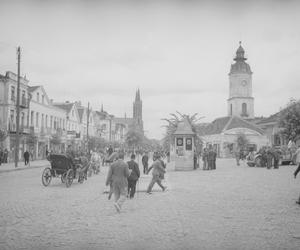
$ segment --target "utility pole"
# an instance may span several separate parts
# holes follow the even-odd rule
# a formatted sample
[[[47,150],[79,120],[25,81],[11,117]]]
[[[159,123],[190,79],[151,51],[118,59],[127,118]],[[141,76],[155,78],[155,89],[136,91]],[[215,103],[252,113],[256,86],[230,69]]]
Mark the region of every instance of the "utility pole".
[[[20,133],[19,129],[20,113],[20,62],[21,52],[20,45],[17,49],[17,63],[18,67],[17,72],[17,92],[16,111],[16,129],[15,148],[15,168],[19,167],[18,166],[19,154],[19,149]]]
[[[89,112],[90,114],[89,101],[88,103],[87,118],[87,143],[88,155],[90,153],[89,144]]]

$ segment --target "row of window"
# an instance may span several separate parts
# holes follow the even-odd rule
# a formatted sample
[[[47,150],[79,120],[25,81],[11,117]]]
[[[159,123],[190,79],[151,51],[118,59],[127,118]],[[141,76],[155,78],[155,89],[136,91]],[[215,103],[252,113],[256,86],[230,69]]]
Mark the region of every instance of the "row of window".
[[[16,90],[15,86],[11,86],[11,95],[10,97],[12,101],[15,101],[16,99]],[[26,98],[26,94],[25,90],[22,90],[22,95],[21,93],[22,99]],[[40,102],[40,93],[37,93],[36,96],[36,101],[39,102]],[[42,103],[43,105],[45,101],[45,96],[43,95],[41,95]]]

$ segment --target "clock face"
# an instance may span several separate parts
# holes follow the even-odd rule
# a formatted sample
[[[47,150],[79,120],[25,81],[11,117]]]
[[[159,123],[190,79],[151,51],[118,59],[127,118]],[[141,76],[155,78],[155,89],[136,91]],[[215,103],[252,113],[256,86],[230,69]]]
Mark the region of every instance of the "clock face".
[[[244,86],[248,85],[247,84],[247,81],[245,80],[244,80],[240,83]]]

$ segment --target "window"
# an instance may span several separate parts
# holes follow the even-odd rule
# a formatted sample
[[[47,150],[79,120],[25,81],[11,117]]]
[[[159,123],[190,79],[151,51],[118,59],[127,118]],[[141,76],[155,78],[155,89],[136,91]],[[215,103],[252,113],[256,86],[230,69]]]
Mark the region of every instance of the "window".
[[[22,97],[21,102],[24,106],[25,104],[25,92],[23,89],[22,93]]]
[[[46,115],[45,120],[45,127],[48,128],[48,115]]]
[[[36,116],[36,127],[39,127],[39,113],[37,111]]]
[[[39,102],[39,93],[37,93],[37,102]]]
[[[24,127],[24,120],[25,116],[23,112],[21,114],[21,127]]]
[[[30,121],[31,126],[34,126],[34,111],[31,111],[31,123]]]
[[[50,128],[52,128],[53,121],[53,117],[51,115],[50,117]]]
[[[247,116],[247,105],[248,104],[244,103],[242,105],[242,116]]]
[[[41,117],[41,126],[43,129],[44,125],[44,114],[42,114]]]
[[[15,101],[15,87],[13,86],[11,86],[11,100],[14,101]]]

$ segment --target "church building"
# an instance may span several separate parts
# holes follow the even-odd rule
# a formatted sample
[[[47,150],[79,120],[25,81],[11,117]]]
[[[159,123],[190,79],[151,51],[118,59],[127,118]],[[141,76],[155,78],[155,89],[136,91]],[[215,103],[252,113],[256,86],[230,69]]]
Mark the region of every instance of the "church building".
[[[256,125],[253,121],[256,120],[254,112],[254,98],[252,94],[252,75],[253,73],[248,63],[246,63],[245,52],[240,42],[239,46],[236,52],[236,57],[232,60],[236,61],[231,66],[229,74],[229,98],[227,99],[228,111],[227,116],[215,119],[212,123],[206,124],[198,124],[198,134],[202,139],[205,145],[203,146],[210,144],[214,146],[219,157],[231,157],[233,154],[233,149],[236,145],[238,136],[245,135],[250,144],[246,146],[250,149],[258,150],[262,146],[269,144],[269,141],[263,130]]]

